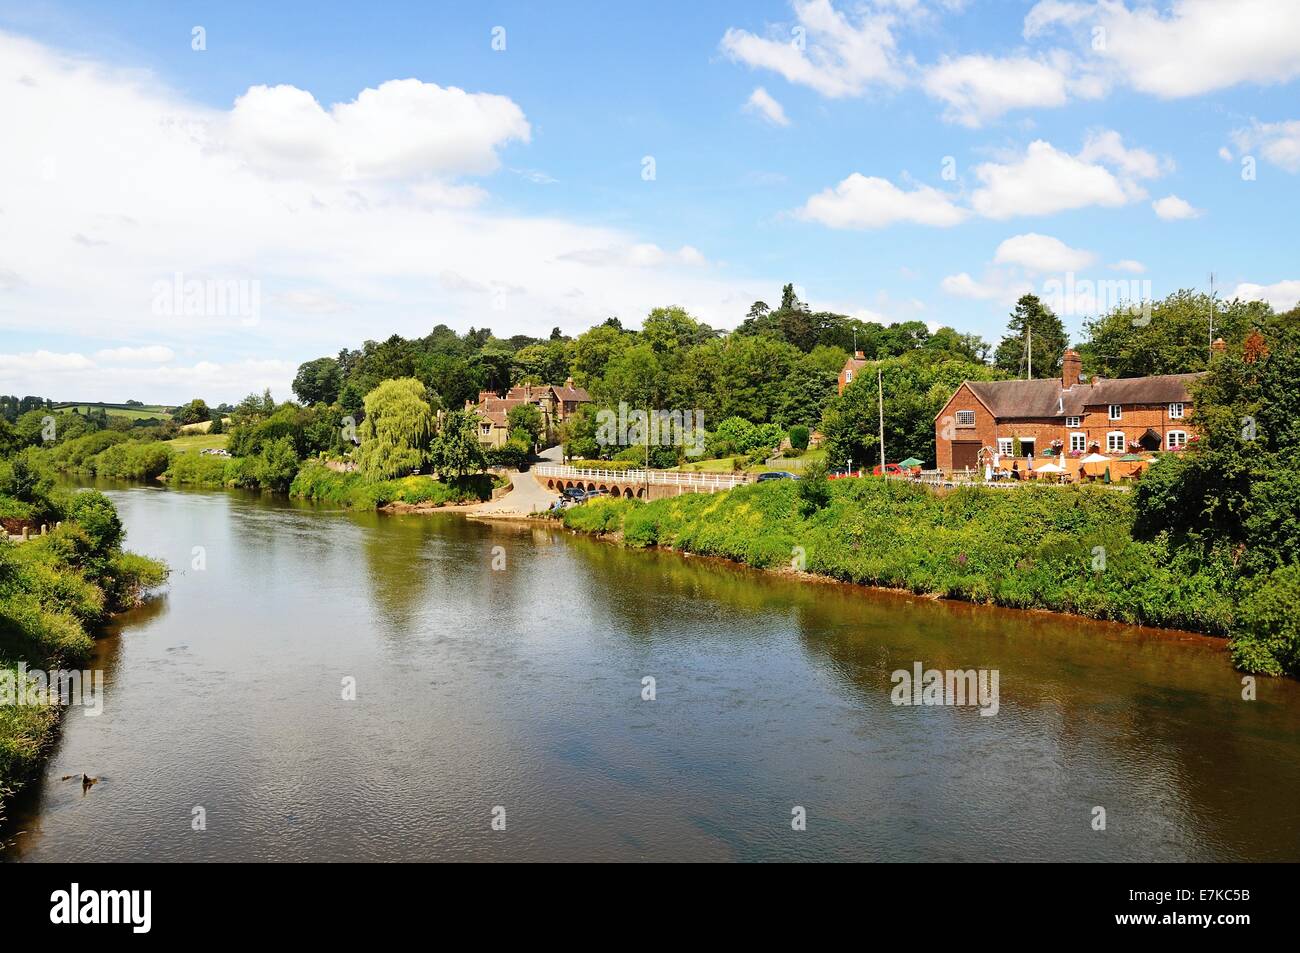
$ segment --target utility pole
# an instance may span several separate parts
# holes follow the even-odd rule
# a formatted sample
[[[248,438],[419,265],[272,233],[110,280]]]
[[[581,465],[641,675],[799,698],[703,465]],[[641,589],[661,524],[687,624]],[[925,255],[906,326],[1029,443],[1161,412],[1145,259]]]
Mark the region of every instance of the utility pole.
[[[880,455],[881,463],[882,477],[885,476],[886,456],[885,452],[884,431],[883,406],[883,393],[882,374],[881,369],[878,364],[877,372],[878,378],[878,393],[879,427]]]
[[[1210,274],[1210,301],[1209,330],[1209,358],[1213,360],[1214,354],[1213,344],[1215,339],[1214,334],[1214,321],[1216,308],[1215,301],[1215,276],[1212,271]]]
[[[1028,319],[1026,320],[1027,342],[1026,350],[1027,366],[1027,380],[1032,380],[1032,325]]]

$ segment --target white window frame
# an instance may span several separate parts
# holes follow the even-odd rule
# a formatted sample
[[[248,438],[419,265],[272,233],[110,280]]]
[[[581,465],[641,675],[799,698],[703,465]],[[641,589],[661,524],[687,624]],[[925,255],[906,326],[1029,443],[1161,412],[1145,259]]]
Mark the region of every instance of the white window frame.
[[[1067,416],[1066,419],[1065,424],[1067,428],[1077,428],[1081,426],[1082,420],[1081,416]]]
[[[492,431],[492,425],[489,421],[488,423],[483,423],[480,425],[481,431],[481,436],[490,436]]]
[[[1106,453],[1123,453],[1127,451],[1127,435],[1122,431],[1109,431],[1106,436]],[[1117,450],[1114,446],[1116,436],[1118,439],[1119,446]]]
[[[1168,407],[1168,411],[1169,419],[1174,420],[1180,420],[1184,418],[1185,408],[1183,402],[1171,402]]]
[[[1166,435],[1166,447],[1171,450],[1177,447],[1185,447],[1187,444],[1187,432],[1180,430],[1169,430]],[[1181,439],[1175,440],[1176,436]]]
[[[852,382],[853,378],[853,371],[850,369],[846,369],[845,374],[845,383],[847,384]]]
[[[955,421],[957,426],[974,426],[976,422],[975,412],[972,410],[957,410],[955,413]]]
[[[999,437],[997,439],[999,456],[1012,456],[1014,451],[1014,438],[1010,437]]]
[[[1122,405],[1113,404],[1108,406],[1108,419],[1111,421],[1118,421],[1122,419]]]
[[[1083,432],[1071,432],[1069,435],[1069,452],[1086,452],[1087,448],[1087,434]]]

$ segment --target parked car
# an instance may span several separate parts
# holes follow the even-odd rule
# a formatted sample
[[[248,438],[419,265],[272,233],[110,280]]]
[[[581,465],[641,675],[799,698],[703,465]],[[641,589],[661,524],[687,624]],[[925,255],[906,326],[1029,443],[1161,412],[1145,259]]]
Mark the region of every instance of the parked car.
[[[886,463],[884,466],[884,474],[894,476],[907,476],[911,471],[902,467],[896,463]],[[871,472],[873,476],[882,476],[882,466],[876,465]]]
[[[756,482],[763,482],[772,480],[799,479],[796,475],[787,471],[771,471],[760,473],[757,477]]]

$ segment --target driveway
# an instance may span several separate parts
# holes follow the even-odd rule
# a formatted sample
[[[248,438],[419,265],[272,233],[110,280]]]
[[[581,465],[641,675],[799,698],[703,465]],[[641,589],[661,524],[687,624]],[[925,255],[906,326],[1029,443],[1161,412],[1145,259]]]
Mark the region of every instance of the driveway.
[[[471,515],[504,518],[514,518],[525,517],[535,512],[548,510],[560,496],[544,488],[530,472],[510,471],[506,475],[512,483],[512,490],[498,499],[481,504],[468,510]],[[562,447],[553,447],[540,453],[543,463],[558,463],[562,461]]]

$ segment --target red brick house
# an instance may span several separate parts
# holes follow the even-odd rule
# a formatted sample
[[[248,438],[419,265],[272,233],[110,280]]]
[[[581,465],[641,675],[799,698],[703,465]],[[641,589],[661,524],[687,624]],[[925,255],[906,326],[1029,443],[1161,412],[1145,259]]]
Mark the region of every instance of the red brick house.
[[[848,385],[867,364],[863,351],[857,350],[853,357],[847,360],[838,377],[838,393],[842,394]]]
[[[1182,374],[1110,380],[1097,378],[1083,382],[1079,353],[1069,349],[1064,355],[1061,379],[963,382],[936,417],[936,464],[939,469],[979,469],[994,452],[1005,458],[1013,456],[1018,440],[1021,459],[1032,453],[1036,464],[1042,463],[1047,449],[1055,450],[1069,470],[1069,461],[1093,452],[1116,457],[1133,450],[1174,450],[1185,446],[1195,433],[1189,422],[1192,404],[1188,386],[1200,374]]]
[[[465,410],[474,410],[478,417],[478,434],[480,444],[488,448],[505,446],[509,438],[508,412],[515,407],[530,404],[537,407],[542,416],[544,441],[549,442],[554,437],[554,428],[571,416],[581,405],[592,401],[586,389],[575,387],[573,378],[569,376],[564,385],[517,385],[509,389],[504,396],[488,391],[480,392],[477,405],[466,400]]]

